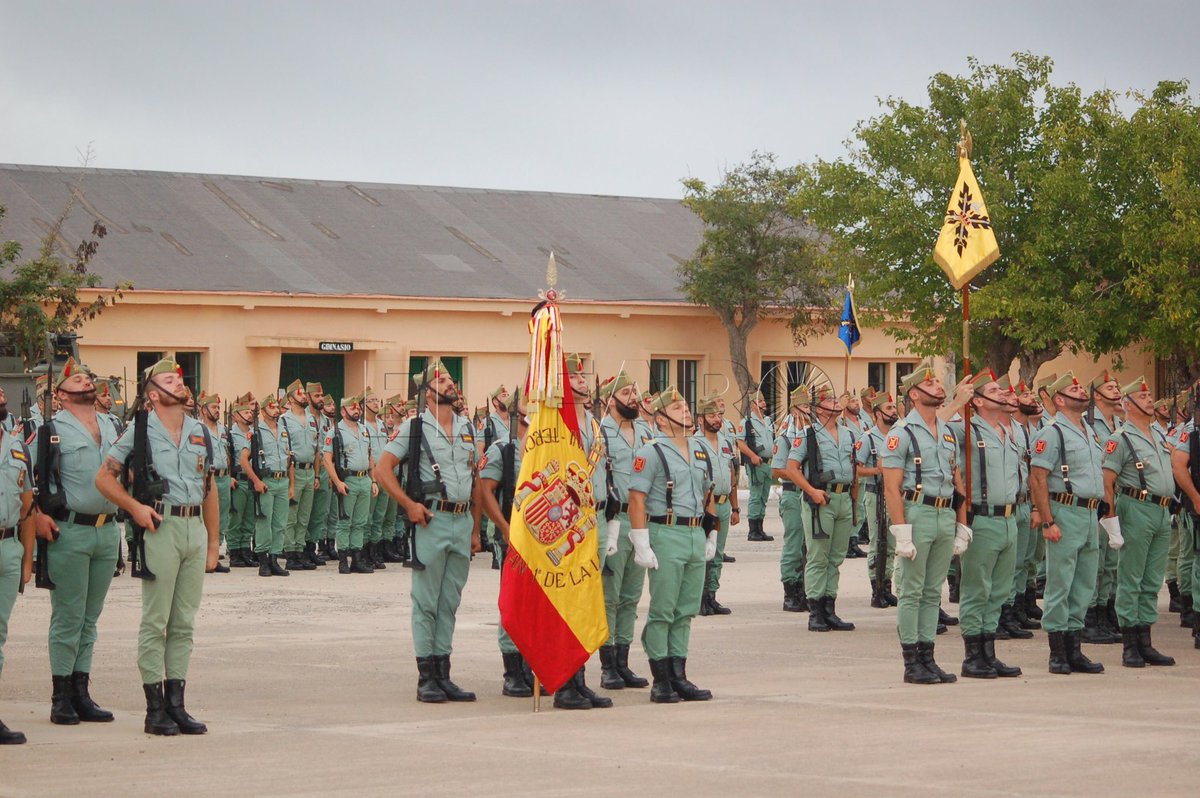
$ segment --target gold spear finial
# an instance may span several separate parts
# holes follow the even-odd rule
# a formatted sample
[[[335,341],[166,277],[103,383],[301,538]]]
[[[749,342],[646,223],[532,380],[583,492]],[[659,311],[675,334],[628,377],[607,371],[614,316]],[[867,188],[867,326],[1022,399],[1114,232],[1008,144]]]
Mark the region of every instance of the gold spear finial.
[[[965,120],[960,119],[960,141],[957,146],[958,154],[960,158],[970,158],[973,146],[973,141],[970,133],[967,128]]]
[[[553,252],[551,252],[548,261],[546,275],[547,289],[538,291],[538,297],[543,300],[554,302],[566,295],[556,289],[557,277],[557,269],[556,260]]]

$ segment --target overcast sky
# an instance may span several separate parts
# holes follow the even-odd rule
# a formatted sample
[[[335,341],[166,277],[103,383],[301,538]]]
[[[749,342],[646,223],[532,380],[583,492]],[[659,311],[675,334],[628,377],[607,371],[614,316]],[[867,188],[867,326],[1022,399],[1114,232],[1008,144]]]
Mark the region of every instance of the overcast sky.
[[[1012,51],[1027,50],[1054,58],[1056,83],[1077,82],[1084,90],[1150,88],[1159,80],[1197,77],[1200,2],[767,2],[507,0],[392,2],[126,1],[0,0],[0,163],[79,165],[79,152],[92,143],[96,167],[667,197],[680,197],[683,176],[712,180],[756,149],[776,152],[785,163],[837,157],[856,122],[878,113],[877,97],[892,95],[922,103],[929,76],[940,71],[965,73],[969,54],[989,63],[1008,63]]]

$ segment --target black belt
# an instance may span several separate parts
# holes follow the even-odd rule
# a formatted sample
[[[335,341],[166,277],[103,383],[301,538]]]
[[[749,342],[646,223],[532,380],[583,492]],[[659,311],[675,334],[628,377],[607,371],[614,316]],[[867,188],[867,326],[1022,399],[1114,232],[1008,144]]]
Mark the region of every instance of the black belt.
[[[359,471],[351,471],[347,472],[347,477],[366,477],[370,475],[370,470],[361,470]]]
[[[870,493],[878,495],[880,492],[879,488],[872,482],[864,485],[865,489]]]
[[[446,512],[454,514],[461,514],[467,512],[471,509],[471,501],[457,502],[453,502],[437,499],[427,499],[424,503],[425,506],[433,510],[441,512]]]
[[[783,492],[794,492],[799,490],[798,486],[793,483],[789,482],[785,482],[780,485]]]
[[[115,521],[115,513],[97,514],[86,514],[70,511],[65,508],[51,515],[55,520],[85,526],[100,527],[111,521]]]
[[[1062,493],[1052,493],[1049,497],[1051,501],[1064,505],[1073,506],[1089,509],[1096,509],[1100,507],[1101,499],[1087,499],[1079,497],[1071,493],[1064,492]]]
[[[936,497],[924,495],[923,492],[908,490],[904,490],[901,495],[903,499],[939,509],[944,509],[952,507],[954,501],[953,497]]]
[[[994,517],[1012,517],[1017,505],[1015,504],[995,505],[972,504],[970,509],[972,514],[977,516]]]
[[[695,527],[701,526],[702,521],[702,517],[689,517],[677,516],[672,513],[658,516],[650,516],[648,520],[653,523],[668,525]]]
[[[849,493],[854,485],[847,483],[834,483],[822,488],[829,493],[836,494]]]
[[[174,505],[167,507],[160,502],[156,502],[154,508],[157,512],[175,517],[181,517],[185,518],[196,517],[201,514],[201,505]]]
[[[18,530],[14,527],[0,529],[0,540],[8,539],[16,536]]]
[[[226,468],[227,469],[213,469],[212,473],[214,477],[224,477],[230,475],[230,469]]]
[[[288,471],[272,471],[270,472],[266,472],[264,479],[284,479],[288,477]]]
[[[1136,500],[1153,504],[1166,508],[1172,508],[1176,503],[1175,497],[1165,497],[1149,493],[1139,489],[1123,487],[1119,489],[1120,493]]]
[[[598,512],[606,509],[608,505],[608,500],[599,502],[595,507]],[[618,504],[618,512],[627,513],[629,506],[627,502]]]
[[[297,470],[311,470],[315,467],[315,463],[306,463],[296,462],[294,465]]]

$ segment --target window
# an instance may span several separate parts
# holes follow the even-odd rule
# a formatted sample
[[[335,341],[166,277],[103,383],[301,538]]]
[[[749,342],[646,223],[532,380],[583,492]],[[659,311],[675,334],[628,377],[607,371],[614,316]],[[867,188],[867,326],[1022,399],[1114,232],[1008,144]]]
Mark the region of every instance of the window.
[[[161,351],[138,351],[136,358],[136,380],[139,385],[146,370],[151,367],[163,357],[164,353]]]
[[[696,400],[698,361],[689,359],[679,359],[677,363],[677,375],[676,388],[694,411],[696,407]]]
[[[887,378],[888,364],[885,362],[868,362],[868,376],[867,381],[869,387],[878,393],[887,393]]]
[[[463,383],[463,375],[464,357],[442,356],[440,359],[461,391],[465,392],[465,387]],[[410,356],[409,375],[420,375],[425,368],[429,361],[429,356]],[[417,386],[414,384],[410,386],[410,396],[414,393]]]
[[[201,352],[188,352],[176,351],[175,360],[182,367],[184,383],[192,390],[194,396],[198,397],[200,392],[201,376]]]
[[[787,376],[787,394],[788,398],[783,401],[790,402],[790,394],[797,388],[802,385],[807,384],[810,373],[810,364],[806,361],[788,361],[786,370]]]
[[[653,393],[657,393],[670,386],[670,361],[666,359],[651,359],[650,364],[650,383],[649,390]]]
[[[913,372],[915,364],[911,363],[896,363],[896,371],[895,394],[897,403],[903,403],[902,391],[900,389],[901,382]]]
[[[778,404],[777,387],[778,382],[777,378],[779,362],[775,361],[765,361],[761,362],[759,388],[767,402],[766,414],[773,419]]]

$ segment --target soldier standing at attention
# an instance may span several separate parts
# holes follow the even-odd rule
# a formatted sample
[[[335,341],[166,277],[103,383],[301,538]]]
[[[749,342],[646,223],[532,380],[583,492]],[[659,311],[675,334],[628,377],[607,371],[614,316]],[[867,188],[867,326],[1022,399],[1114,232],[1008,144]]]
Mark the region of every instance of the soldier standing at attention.
[[[1195,600],[1200,598],[1200,583],[1194,558],[1194,537],[1197,533],[1195,527],[1196,515],[1200,513],[1200,491],[1191,474],[1192,450],[1194,432],[1194,418],[1176,426],[1167,444],[1172,448],[1171,461],[1173,475],[1177,486],[1182,495],[1184,505],[1179,514],[1180,557],[1178,567],[1180,593],[1189,599],[1188,606],[1195,606]],[[1200,650],[1200,623],[1192,623],[1194,647]],[[1184,617],[1181,613],[1181,625],[1186,626]]]
[[[307,412],[309,400],[301,380],[295,380],[286,387],[287,407],[279,418],[279,424],[286,434],[294,468],[294,494],[288,506],[283,545],[283,551],[287,559],[287,567],[292,570],[313,570],[324,562],[317,559],[315,543],[310,544],[307,539],[317,481],[315,468],[318,444],[316,429],[309,424]]]
[[[307,404],[303,414],[306,426],[316,443],[314,458],[314,471],[315,485],[306,536],[306,551],[315,551],[315,560],[321,564],[337,559],[331,539],[333,532],[327,528],[326,523],[331,501],[331,489],[328,477],[324,470],[324,441],[330,422],[323,411],[325,400],[322,383],[309,381],[305,386]]]
[[[124,431],[124,421],[111,412],[114,402],[111,392],[111,387],[108,381],[102,381],[96,387],[96,397],[95,406],[99,417],[109,422],[114,428],[116,437]]]
[[[956,507],[955,493],[962,490],[958,469],[956,437],[936,413],[946,399],[946,391],[929,362],[920,363],[902,382],[901,388],[912,409],[901,424],[892,428],[886,439],[882,459],[884,494],[892,534],[896,539],[898,601],[897,620],[905,667],[905,683],[928,684],[956,682],[957,677],[940,669],[934,658],[934,640],[937,629],[942,585],[945,581],[951,558],[965,551],[972,531],[965,525],[965,506]]]
[[[1174,482],[1171,467],[1171,448],[1163,435],[1150,428],[1154,418],[1151,392],[1142,377],[1121,388],[1126,410],[1126,423],[1105,442],[1103,467],[1104,471],[1105,503],[1110,510],[1100,522],[1108,534],[1110,546],[1120,543],[1116,605],[1123,642],[1122,666],[1143,668],[1146,664],[1167,666],[1176,664],[1174,659],[1159,652],[1153,647],[1150,627],[1158,620],[1157,599],[1162,585],[1171,533],[1171,514],[1176,507]]]
[[[747,471],[749,482],[748,517],[749,530],[747,540],[760,542],[773,541],[773,537],[764,532],[763,527],[766,505],[773,482],[769,460],[774,435],[770,421],[764,415],[767,405],[761,392],[756,392],[749,404],[750,413],[742,420],[737,445]]]
[[[1041,519],[1041,533],[1047,542],[1047,574],[1043,623],[1048,635],[1050,648],[1049,671],[1056,674],[1069,674],[1073,672],[1102,673],[1104,665],[1092,661],[1081,653],[1081,635],[1085,615],[1095,592],[1098,552],[1097,511],[1103,499],[1102,454],[1101,445],[1094,431],[1084,423],[1082,416],[1088,402],[1087,392],[1070,371],[1047,387],[1057,413],[1054,420],[1035,435],[1030,481],[1034,504]]]
[[[364,538],[363,556],[375,570],[385,570],[386,565],[382,542],[384,538],[383,519],[386,514],[389,498],[385,492],[377,491],[373,494],[370,504],[370,519],[367,533]],[[363,393],[363,401],[364,415],[360,425],[368,434],[372,463],[377,462],[388,437],[383,424],[381,398],[368,386]],[[391,538],[390,532],[386,537]]]
[[[0,673],[4,663],[3,650],[7,635],[8,621],[19,591],[31,578],[34,551],[33,480],[30,469],[31,457],[23,440],[13,435],[11,431],[0,425]],[[26,738],[22,732],[10,729],[0,720],[0,745],[25,744]]]
[[[655,417],[661,434],[636,452],[629,494],[632,544],[637,562],[649,570],[650,604],[641,640],[653,675],[650,701],[658,703],[711,699],[711,692],[697,687],[687,678],[686,667],[692,618],[698,613],[703,587],[704,563],[715,557],[717,531],[705,445],[687,437],[693,421],[686,401],[673,386],[662,391],[655,403]]]
[[[869,531],[867,568],[872,589],[871,608],[885,608],[898,605],[898,600],[891,590],[894,567],[895,539],[888,530],[884,512],[879,505],[883,498],[881,459],[887,437],[898,420],[898,412],[891,394],[881,393],[871,397],[868,401],[874,422],[857,445],[858,474],[864,477],[864,499],[861,506]],[[886,554],[882,570],[883,580],[879,579],[880,570],[877,566],[881,543],[878,536],[886,535]]]
[[[488,413],[482,420],[482,425],[477,438],[477,459],[481,460],[488,449],[495,443],[506,443],[510,438],[510,415],[508,409],[510,395],[505,386],[500,384],[488,397]],[[491,551],[493,568],[498,570],[501,566],[500,557],[501,548],[492,541],[489,547],[489,538],[488,519],[485,515],[481,520],[481,539],[484,545],[484,551]]]
[[[371,472],[375,463],[371,455],[368,433],[360,422],[362,409],[359,395],[342,398],[340,403],[341,421],[327,432],[323,446],[325,468],[334,491],[343,496],[344,517],[338,517],[336,523],[336,545],[339,555],[339,574],[370,574],[375,572],[369,560],[361,554],[369,524],[370,498],[380,490]],[[334,495],[332,504],[337,515],[337,501]],[[338,477],[339,468],[343,476]]]
[[[226,542],[230,527],[231,483],[230,453],[226,443],[226,429],[220,420],[221,400],[219,395],[202,392],[198,401],[198,417],[208,430],[213,449],[212,460],[214,483],[217,494],[220,511],[221,542]],[[221,573],[229,573],[229,567],[219,562],[214,572]]]
[[[408,519],[418,525],[413,556],[425,565],[424,570],[413,569],[411,591],[413,644],[419,673],[417,696],[421,702],[475,701],[475,693],[463,690],[451,680],[451,655],[456,616],[468,574],[471,554],[481,549],[479,530],[471,515],[476,448],[470,419],[457,415],[453,406],[460,398],[449,371],[437,357],[415,381],[426,390],[426,404],[421,419],[421,440],[417,449],[410,448],[413,419],[407,420],[385,447],[375,471],[376,479],[403,509]],[[396,468],[409,457],[417,457],[421,484],[401,486],[396,476]]]
[[[147,420],[148,459],[166,484],[163,498],[152,507],[136,501],[118,481],[133,453],[136,434],[132,424],[113,445],[94,481],[101,495],[127,512],[134,523],[145,529],[145,564],[158,578],[142,580],[143,611],[138,644],[138,663],[147,704],[144,732],[157,735],[204,734],[208,727],[188,714],[185,705],[185,686],[193,644],[194,621],[200,602],[205,571],[214,571],[219,557],[219,503],[209,474],[211,442],[203,423],[185,416],[182,369],[172,360],[162,359],[145,371],[142,393],[151,406]]]
[[[236,470],[236,484],[231,484],[231,510],[230,527],[227,533],[227,544],[230,551],[230,567],[258,567],[258,561],[253,550],[253,535],[256,518],[253,499],[253,489],[249,480],[241,471],[239,463],[241,451],[247,446],[253,409],[258,404],[248,393],[235,399],[231,409],[231,416],[234,423],[229,431],[228,441],[221,444],[231,451],[233,466]]]
[[[724,550],[730,526],[737,523],[740,513],[734,481],[734,461],[738,454],[733,440],[725,434],[723,413],[715,396],[701,400],[699,408],[699,423],[694,437],[703,438],[709,449],[709,459],[712,464],[712,474],[714,501],[718,520],[717,551],[713,559],[706,564],[705,588],[702,598],[700,615],[729,615],[732,611],[718,602],[716,596],[719,589],[724,557]]]
[[[1018,534],[1013,583],[1008,603],[1014,607],[1014,617],[1019,627],[1027,630],[1040,629],[1041,609],[1037,606],[1035,583],[1037,541],[1042,539],[1040,533],[1040,517],[1034,510],[1030,499],[1029,476],[1033,437],[1036,431],[1036,425],[1043,412],[1033,392],[1023,381],[1009,399],[1016,402],[1016,412],[1011,421],[1012,437],[1020,455],[1019,488],[1017,499],[1016,521]]]
[[[869,427],[869,421],[864,420],[862,414],[863,406],[858,394],[852,391],[845,391],[840,398],[842,413],[838,423],[850,433],[855,451],[860,448],[859,444]],[[846,554],[846,559],[863,558],[869,556],[858,547],[859,542],[867,542],[869,534],[864,511],[866,477],[857,474],[856,482],[857,492],[855,503],[854,522]]]
[[[1081,634],[1082,641],[1091,644],[1113,644],[1121,642],[1122,638],[1115,610],[1115,598],[1118,550],[1109,544],[1107,530],[1100,528],[1098,534],[1098,567],[1095,593],[1091,599],[1084,621],[1084,628]],[[1091,405],[1085,415],[1085,419],[1102,445],[1121,426],[1121,388],[1115,375],[1105,369],[1091,382]]]
[[[785,425],[773,442],[772,476],[781,480],[779,510],[784,530],[780,566],[780,574],[784,596],[782,610],[789,612],[804,612],[810,609],[805,592],[805,560],[808,519],[805,512],[802,494],[796,484],[787,477],[787,465],[792,447],[799,444],[806,427],[806,409],[811,402],[808,386],[802,384],[792,391],[789,401],[793,415],[788,419],[794,423]]]
[[[260,398],[261,412],[257,429],[260,448],[258,452],[252,451],[253,435],[248,436],[240,455],[240,469],[260,497],[260,505],[263,515],[255,520],[255,549],[259,563],[259,577],[288,576],[289,572],[278,563],[278,556],[283,550],[283,540],[288,518],[288,502],[295,496],[295,473],[291,463],[290,443],[287,431],[277,423],[283,411],[275,394],[271,392]]]

